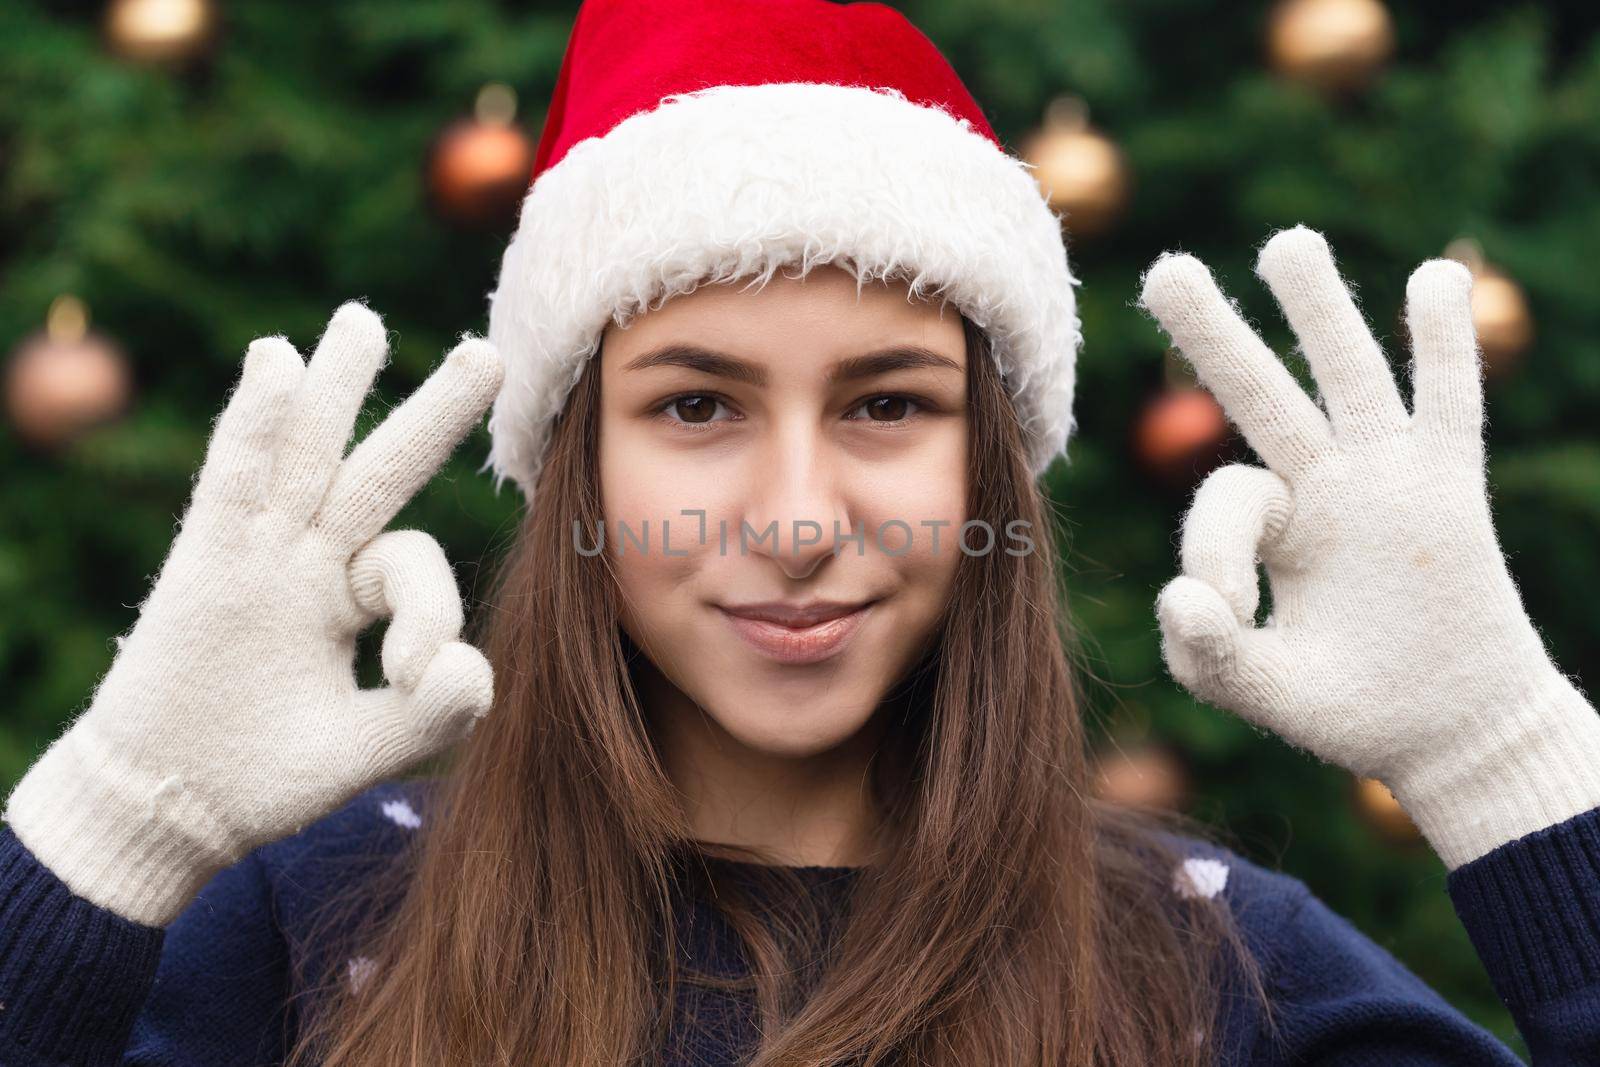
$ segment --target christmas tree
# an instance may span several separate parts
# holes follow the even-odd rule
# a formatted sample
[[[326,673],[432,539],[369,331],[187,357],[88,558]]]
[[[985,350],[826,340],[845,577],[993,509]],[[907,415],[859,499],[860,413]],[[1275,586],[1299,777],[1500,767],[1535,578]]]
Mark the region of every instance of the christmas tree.
[[[1592,433],[1600,386],[1592,257],[1600,242],[1600,41],[1584,7],[1321,0],[1323,20],[1293,22],[1293,3],[921,0],[904,8],[953,61],[1011,147],[1039,163],[1065,210],[1086,335],[1073,453],[1045,479],[1066,528],[1064,548],[1097,748],[1148,758],[1170,752],[1162,785],[1254,859],[1293,874],[1470,1016],[1522,1048],[1444,894],[1442,864],[1356,799],[1350,776],[1187,696],[1162,668],[1152,603],[1175,569],[1178,519],[1208,465],[1254,458],[1185,384],[1162,334],[1133,304],[1141,271],[1166,248],[1199,254],[1309,389],[1312,383],[1271,298],[1250,272],[1256,247],[1276,228],[1303,222],[1327,234],[1405,388],[1406,349],[1399,313],[1412,267],[1451,248],[1494,280],[1480,318],[1492,372],[1487,392],[1494,513],[1511,568],[1556,660],[1595,692],[1600,630],[1579,590],[1600,588],[1600,447]],[[364,297],[390,327],[393,354],[358,434],[419,383],[462,331],[481,333],[509,224],[491,158],[515,160],[537,134],[574,14],[573,5],[444,0],[297,5],[191,3],[188,28],[154,25],[139,4],[19,1],[0,7],[0,353],[13,367],[0,443],[0,670],[9,694],[0,718],[0,788],[8,788],[88,698],[165,555],[214,419],[253,337],[281,333],[307,352],[338,303]],[[438,536],[470,597],[515,530],[519,499],[478,472],[487,444],[480,431],[397,520]],[[461,151],[462,135],[496,152]]]

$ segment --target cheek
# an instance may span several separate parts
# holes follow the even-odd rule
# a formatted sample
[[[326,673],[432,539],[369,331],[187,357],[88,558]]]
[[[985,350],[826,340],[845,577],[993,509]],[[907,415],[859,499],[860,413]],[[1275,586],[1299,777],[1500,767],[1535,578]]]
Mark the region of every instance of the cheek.
[[[866,561],[881,583],[894,593],[872,633],[875,645],[866,660],[880,673],[879,682],[887,685],[912,665],[946,609],[962,554],[958,543],[961,525],[966,519],[967,490],[960,474],[965,456],[956,445],[948,456],[931,457],[929,463],[896,470],[885,468],[859,496],[858,518],[866,533]],[[842,552],[854,561],[858,547],[847,543]]]
[[[868,472],[856,491],[858,517],[868,530],[868,552],[881,552],[888,567],[899,572],[909,586],[926,583],[936,587],[947,585],[960,552],[957,544],[961,525],[967,518],[967,493],[963,469],[965,462],[965,435],[952,435],[937,448],[926,450],[904,462]]]
[[[621,597],[621,619],[631,638],[645,647],[659,647],[673,636],[685,634],[684,615],[695,608],[692,580],[704,567],[704,549],[699,543],[702,519],[682,511],[703,509],[715,517],[718,502],[706,494],[716,486],[707,484],[704,470],[642,440],[630,441],[626,430],[602,438],[599,459],[605,540]],[[594,531],[585,532],[585,544],[593,545]]]

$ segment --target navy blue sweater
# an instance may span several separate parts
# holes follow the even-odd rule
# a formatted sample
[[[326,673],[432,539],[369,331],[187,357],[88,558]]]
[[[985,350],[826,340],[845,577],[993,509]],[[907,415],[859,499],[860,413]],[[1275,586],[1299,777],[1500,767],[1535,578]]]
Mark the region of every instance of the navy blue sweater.
[[[262,847],[217,875],[167,929],[135,925],[74,895],[4,827],[0,829],[0,1063],[7,1067],[94,1067],[117,1064],[205,1067],[278,1063],[295,1029],[293,975],[312,912],[328,890],[394,852],[427,818],[427,782],[397,781],[377,786],[290,838]],[[1222,1063],[1260,1065],[1476,1065],[1520,1063],[1515,1055],[1309,892],[1304,883],[1208,843],[1183,839],[1194,857],[1175,876],[1175,887],[1231,908],[1264,968],[1282,1038],[1271,1042],[1251,1011],[1224,1010]],[[1450,874],[1446,884],[1458,914],[1540,1067],[1600,1063],[1600,808],[1506,845]],[[676,1064],[738,1063],[738,1027],[703,1022],[738,1017],[729,1006],[700,1003],[701,1028],[678,1031],[686,1050],[667,1058]],[[728,933],[712,922],[696,924],[700,965],[730,952]],[[849,868],[798,868],[818,893],[830,893],[853,877]],[[366,961],[356,959],[330,962],[351,981],[360,981]]]

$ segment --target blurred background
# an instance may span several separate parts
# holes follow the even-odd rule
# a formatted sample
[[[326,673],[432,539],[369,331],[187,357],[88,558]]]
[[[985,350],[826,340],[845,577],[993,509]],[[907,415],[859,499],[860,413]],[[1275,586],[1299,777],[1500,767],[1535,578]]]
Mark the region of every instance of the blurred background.
[[[1356,0],[926,0],[901,5],[950,57],[1012,149],[1029,160],[1067,227],[1087,335],[1071,459],[1046,476],[1066,518],[1074,616],[1085,633],[1101,791],[1130,803],[1177,806],[1220,828],[1248,856],[1293,874],[1462,1009],[1526,1054],[1449,905],[1442,868],[1380,785],[1357,781],[1177,689],[1160,662],[1153,598],[1175,571],[1178,520],[1200,478],[1219,463],[1252,457],[1134,301],[1140,273],[1164,248],[1197,252],[1308,387],[1303,359],[1250,263],[1272,229],[1303,222],[1327,233],[1409,395],[1401,309],[1406,275],[1422,259],[1450,254],[1478,273],[1474,309],[1486,357],[1495,515],[1512,570],[1558,662],[1594,693],[1600,684],[1600,555],[1593,550],[1600,530],[1600,293],[1593,270],[1600,241],[1600,43],[1592,5]],[[362,297],[387,320],[394,353],[358,433],[418,384],[463,330],[479,334],[576,6],[479,0],[345,0],[337,4],[174,0],[12,1],[0,6],[0,663],[0,789],[7,789],[88,698],[164,558],[209,433],[250,339],[282,332],[307,354],[339,302]],[[474,595],[516,527],[517,494],[492,492],[481,430],[398,521],[436,534]]]

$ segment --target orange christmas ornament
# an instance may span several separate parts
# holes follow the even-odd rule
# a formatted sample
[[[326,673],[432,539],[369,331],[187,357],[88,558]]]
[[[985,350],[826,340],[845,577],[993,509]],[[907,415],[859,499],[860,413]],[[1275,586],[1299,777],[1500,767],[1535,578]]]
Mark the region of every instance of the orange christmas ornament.
[[[1420,832],[1385,784],[1378,779],[1368,778],[1356,778],[1352,785],[1355,809],[1366,823],[1387,839],[1395,843],[1406,844],[1421,840]]]
[[[1162,745],[1143,745],[1126,749],[1113,749],[1101,754],[1096,761],[1094,775],[1095,794],[1103,800],[1125,807],[1178,810],[1186,805],[1189,792],[1189,777],[1186,767],[1173,751]]]
[[[496,83],[485,86],[478,94],[472,118],[454,121],[437,136],[428,153],[427,187],[434,212],[451,222],[468,227],[500,229],[514,223],[520,203],[529,186],[537,147],[527,133],[515,123],[516,97],[511,87]]]

